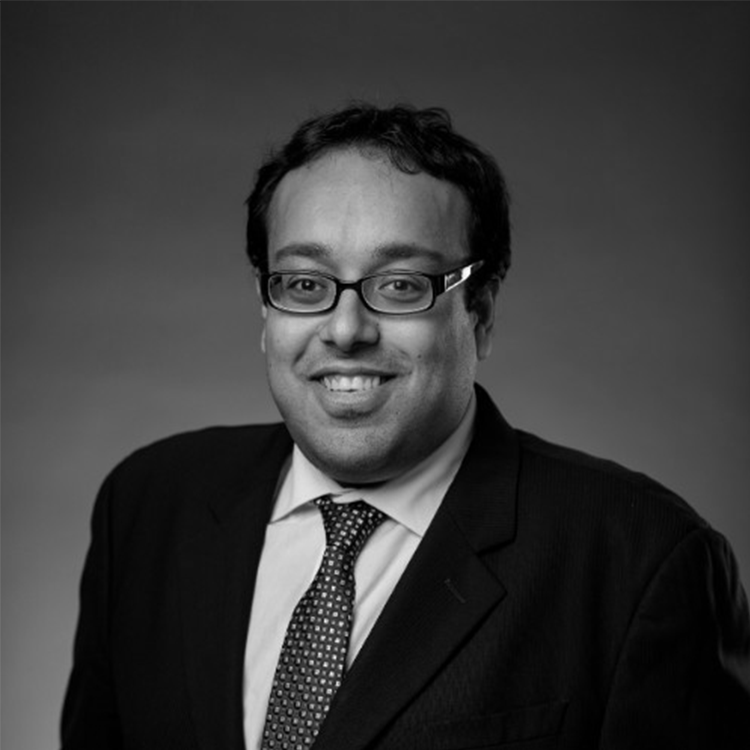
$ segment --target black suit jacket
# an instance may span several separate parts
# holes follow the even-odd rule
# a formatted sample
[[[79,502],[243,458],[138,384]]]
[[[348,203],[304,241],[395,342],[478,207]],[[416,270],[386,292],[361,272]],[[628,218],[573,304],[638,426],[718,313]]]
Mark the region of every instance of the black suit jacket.
[[[476,433],[468,454],[425,537],[339,690],[314,746],[315,750],[435,750],[460,748],[581,749],[750,748],[750,634],[747,605],[728,544],[675,495],[644,476],[511,429],[480,388]],[[211,429],[171,438],[133,454],[107,478],[94,509],[92,541],[84,571],[74,664],[63,713],[64,749],[240,750],[242,746],[242,682],[244,651],[255,577],[277,480],[293,444],[283,425]]]

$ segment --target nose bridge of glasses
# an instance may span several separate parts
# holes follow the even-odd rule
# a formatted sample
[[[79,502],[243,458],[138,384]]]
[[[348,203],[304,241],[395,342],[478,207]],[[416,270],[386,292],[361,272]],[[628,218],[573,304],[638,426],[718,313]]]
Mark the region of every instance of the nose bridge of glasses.
[[[368,301],[365,296],[365,284],[369,278],[365,277],[354,281],[343,281],[335,278],[336,292],[334,303],[334,307],[338,307],[344,292],[348,290],[352,291],[356,297],[358,304],[365,309],[371,312],[377,312]]]
[[[337,282],[337,295],[325,312],[319,329],[320,335],[324,342],[334,345],[343,351],[377,342],[379,338],[379,322],[374,310],[365,302],[361,294],[361,282]]]

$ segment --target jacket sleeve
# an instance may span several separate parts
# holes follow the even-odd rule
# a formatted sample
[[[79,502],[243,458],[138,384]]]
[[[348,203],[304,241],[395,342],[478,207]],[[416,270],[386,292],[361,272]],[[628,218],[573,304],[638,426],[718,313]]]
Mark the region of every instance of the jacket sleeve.
[[[91,527],[91,541],[84,567],[80,590],[80,611],[74,646],[73,665],[62,712],[61,733],[63,750],[117,750],[122,747],[110,657],[112,589],[111,508],[111,476],[103,485],[95,504]]]
[[[750,624],[747,600],[739,580],[736,561],[726,540],[711,529],[703,528],[691,533],[678,544],[660,567],[648,586],[635,614],[619,658],[605,715],[600,746],[604,750],[680,749],[743,750],[750,747]]]

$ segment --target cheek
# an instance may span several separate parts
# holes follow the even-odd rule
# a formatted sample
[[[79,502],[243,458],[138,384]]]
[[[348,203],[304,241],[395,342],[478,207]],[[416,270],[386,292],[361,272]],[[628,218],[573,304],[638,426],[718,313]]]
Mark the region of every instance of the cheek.
[[[440,321],[438,325],[437,342],[443,356],[447,362],[454,360],[463,360],[469,352],[473,355],[475,350],[474,337],[475,320],[473,315],[467,311],[462,300],[456,295],[450,310]]]
[[[262,335],[262,344],[266,362],[267,370],[279,377],[291,376],[295,367],[305,356],[310,351],[311,343],[315,339],[317,327],[315,321],[303,321],[295,318],[277,317],[270,313],[266,321]]]
[[[415,325],[411,331],[402,331],[398,337],[398,344],[402,350],[408,352],[412,361],[421,372],[421,381],[438,381],[443,389],[458,385],[453,376],[465,372],[471,376],[476,366],[476,350],[472,325],[468,318],[459,314],[442,316],[426,325]]]
[[[267,369],[270,375],[277,374],[287,366],[291,359],[290,347],[294,337],[284,331],[284,327],[272,322],[267,322],[263,329],[262,338],[262,346],[265,356]]]

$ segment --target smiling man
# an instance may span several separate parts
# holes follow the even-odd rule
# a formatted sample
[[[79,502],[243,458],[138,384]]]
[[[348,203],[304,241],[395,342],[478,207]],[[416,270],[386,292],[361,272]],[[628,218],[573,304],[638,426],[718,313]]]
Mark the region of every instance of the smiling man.
[[[469,204],[458,187],[424,173],[407,174],[391,164],[387,157],[350,150],[336,150],[286,175],[278,186],[268,212],[268,264],[277,274],[263,277],[267,305],[264,344],[272,393],[296,444],[318,469],[343,483],[368,484],[394,479],[426,458],[454,432],[471,403],[477,361],[489,352],[493,299],[489,293],[469,312],[462,289],[435,296],[434,283],[444,284],[446,278],[463,279],[482,265],[473,262],[468,234]],[[359,292],[347,289],[338,294],[335,280],[365,279]]]
[[[747,604],[730,547],[683,500],[642,475],[512,429],[475,380],[477,363],[490,354],[496,296],[510,259],[508,198],[495,160],[454,131],[443,110],[382,109],[361,105],[308,121],[262,166],[248,204],[248,253],[257,273],[265,326],[262,343],[269,383],[284,424],[210,429],[171,438],[135,453],[108,476],[95,506],[92,542],[84,571],[74,665],[63,714],[63,748],[403,750],[463,748],[750,748],[750,632]]]

